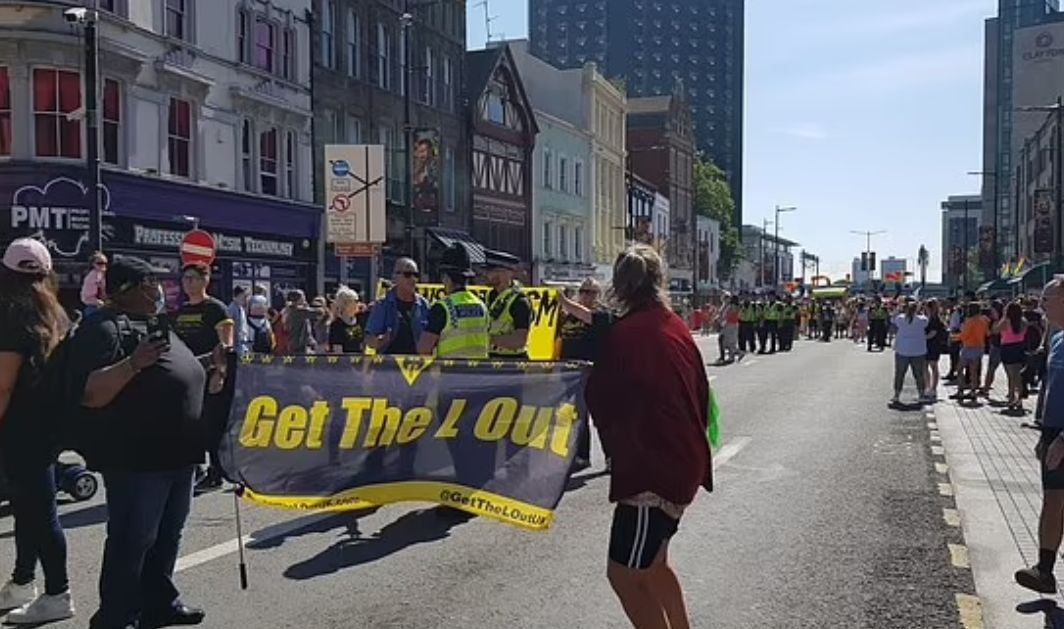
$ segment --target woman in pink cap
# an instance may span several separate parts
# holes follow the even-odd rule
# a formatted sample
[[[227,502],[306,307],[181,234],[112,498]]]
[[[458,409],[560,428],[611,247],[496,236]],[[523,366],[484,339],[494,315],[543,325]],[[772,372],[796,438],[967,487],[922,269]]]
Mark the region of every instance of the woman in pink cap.
[[[17,239],[6,248],[0,270],[0,452],[9,484],[15,524],[16,560],[12,578],[0,590],[0,609],[13,610],[7,617],[7,623],[36,624],[72,617],[74,610],[68,582],[66,541],[57,516],[54,469],[58,448],[54,438],[57,431],[41,405],[46,396],[43,390],[43,367],[69,328],[69,321],[57,298],[57,288],[50,255],[45,245],[33,239]],[[34,582],[36,565],[40,560],[45,578],[44,593],[39,596]]]

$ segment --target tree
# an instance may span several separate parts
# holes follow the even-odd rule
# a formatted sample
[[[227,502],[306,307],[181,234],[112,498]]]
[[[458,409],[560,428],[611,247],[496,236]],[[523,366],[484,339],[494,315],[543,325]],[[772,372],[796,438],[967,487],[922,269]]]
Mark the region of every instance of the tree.
[[[694,204],[697,214],[717,220],[720,225],[720,256],[718,266],[719,279],[728,280],[739,261],[740,251],[739,231],[734,218],[735,205],[725,173],[711,161],[699,158],[695,163],[694,175],[695,193]]]
[[[921,288],[926,287],[926,277],[927,271],[930,261],[930,257],[928,249],[923,245],[921,245],[918,252],[917,263],[920,269],[920,278]]]

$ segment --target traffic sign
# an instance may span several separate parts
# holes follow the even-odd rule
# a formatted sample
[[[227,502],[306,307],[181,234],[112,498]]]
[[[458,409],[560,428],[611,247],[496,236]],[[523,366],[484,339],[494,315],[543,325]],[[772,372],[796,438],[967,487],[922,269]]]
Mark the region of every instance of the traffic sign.
[[[211,265],[215,261],[216,247],[213,236],[204,230],[194,229],[185,234],[180,246],[180,254],[182,265],[201,264]]]
[[[324,169],[325,185],[326,241],[335,244],[357,244],[384,243],[386,239],[385,192],[386,179],[385,174],[384,146],[380,145],[326,145],[324,149]]]

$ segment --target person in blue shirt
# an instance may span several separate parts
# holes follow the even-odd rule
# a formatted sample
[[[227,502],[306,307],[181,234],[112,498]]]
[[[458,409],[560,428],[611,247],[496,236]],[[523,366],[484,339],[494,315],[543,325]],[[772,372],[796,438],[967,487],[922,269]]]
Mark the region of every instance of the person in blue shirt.
[[[417,355],[418,340],[427,326],[430,306],[427,300],[417,293],[417,283],[419,275],[417,264],[411,258],[400,258],[395,264],[393,275],[393,287],[373,307],[366,325],[366,344],[381,354],[394,354]]]
[[[1015,572],[1016,583],[1037,592],[1051,594],[1058,592],[1053,570],[1064,532],[1064,440],[1064,357],[1064,276],[1058,276],[1044,288],[1042,300],[1045,313],[1050,328],[1056,330],[1049,338],[1041,437],[1035,449],[1041,468],[1043,496],[1039,527],[1039,560],[1035,565]]]

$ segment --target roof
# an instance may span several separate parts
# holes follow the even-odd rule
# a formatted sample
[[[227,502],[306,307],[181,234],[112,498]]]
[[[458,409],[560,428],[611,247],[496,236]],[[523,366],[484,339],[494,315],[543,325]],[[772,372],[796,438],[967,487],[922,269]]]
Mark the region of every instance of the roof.
[[[467,52],[466,62],[467,82],[465,87],[467,95],[475,100],[483,90],[492,74],[505,47],[501,46],[494,48]]]
[[[627,102],[627,114],[651,113],[668,112],[671,107],[673,97],[670,95],[664,95],[660,96],[656,96],[637,98],[629,98]]]

